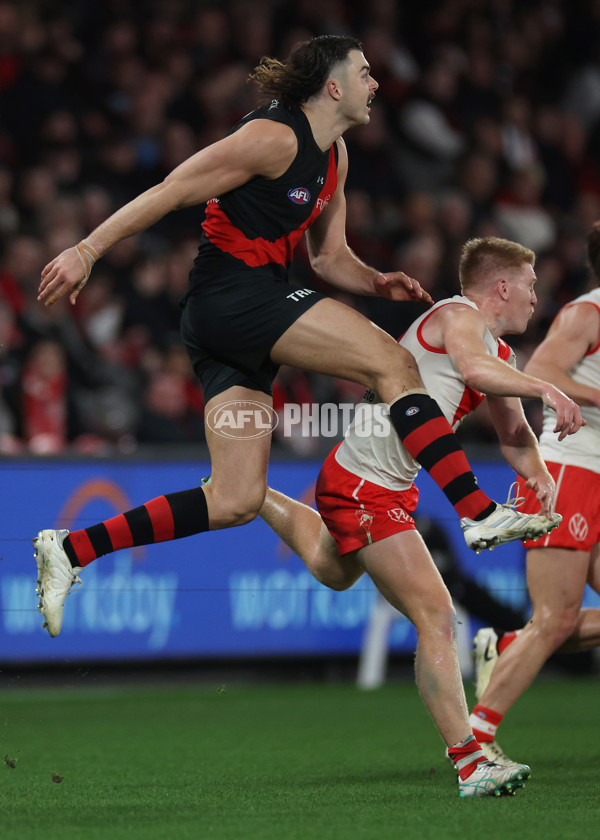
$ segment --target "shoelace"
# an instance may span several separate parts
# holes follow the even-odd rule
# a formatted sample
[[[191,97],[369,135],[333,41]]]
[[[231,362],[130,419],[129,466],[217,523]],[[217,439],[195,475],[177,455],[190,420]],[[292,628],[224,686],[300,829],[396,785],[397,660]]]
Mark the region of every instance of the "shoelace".
[[[516,495],[516,489],[518,485],[517,480],[511,484],[508,492],[507,501],[500,506],[507,509],[517,513],[517,508],[522,506],[526,499],[525,497],[519,496]],[[511,497],[514,491],[515,495]]]
[[[491,760],[486,760],[478,762],[477,767],[477,768],[486,767],[491,767],[500,766],[496,764],[498,763]]]
[[[80,578],[76,575],[75,575],[70,585],[67,595],[69,595],[74,589],[79,588],[80,585],[81,587],[82,582]]]

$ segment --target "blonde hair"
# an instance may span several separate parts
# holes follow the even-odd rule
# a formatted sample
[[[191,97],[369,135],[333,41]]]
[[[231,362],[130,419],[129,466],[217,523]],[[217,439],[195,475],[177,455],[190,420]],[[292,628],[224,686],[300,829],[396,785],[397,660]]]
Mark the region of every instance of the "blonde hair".
[[[534,252],[518,243],[497,237],[485,237],[469,239],[462,248],[459,266],[459,275],[462,292],[468,291],[492,274],[509,269],[518,269],[525,263],[535,266],[535,256]]]

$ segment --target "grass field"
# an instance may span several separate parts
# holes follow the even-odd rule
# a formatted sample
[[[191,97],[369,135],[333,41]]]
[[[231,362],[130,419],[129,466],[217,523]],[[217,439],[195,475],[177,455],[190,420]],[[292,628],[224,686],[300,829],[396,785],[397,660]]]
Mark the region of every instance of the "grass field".
[[[58,840],[108,838],[226,840],[409,840],[569,838],[580,840],[600,837],[600,752],[597,679],[589,678],[539,680],[508,717],[501,743],[509,755],[532,765],[532,780],[513,798],[466,800],[458,798],[453,770],[443,755],[443,747],[410,682],[393,684],[374,692],[361,692],[351,685],[311,684],[205,686],[163,684],[150,686],[8,690],[2,694],[0,716],[0,822],[2,838]]]

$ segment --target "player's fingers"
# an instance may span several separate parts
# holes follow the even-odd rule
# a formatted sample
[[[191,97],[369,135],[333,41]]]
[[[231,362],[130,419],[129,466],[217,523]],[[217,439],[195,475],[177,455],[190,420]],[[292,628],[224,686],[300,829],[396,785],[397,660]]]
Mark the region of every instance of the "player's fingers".
[[[583,419],[580,412],[577,407],[574,411],[575,414],[571,434],[577,431],[581,428],[584,423]]]
[[[568,429],[571,424],[568,424],[563,405],[559,403],[555,406],[556,416],[556,421],[554,429],[554,433],[558,433],[558,441],[562,440],[568,433]]]
[[[579,411],[575,408],[568,414],[567,419],[565,426],[566,431],[565,436],[573,434],[577,432],[581,428],[582,424],[582,419]]]
[[[41,278],[45,278],[52,274],[55,274],[57,269],[57,261],[58,260],[54,259],[44,267],[41,272]]]
[[[63,286],[62,282],[55,278],[55,279],[48,283],[44,289],[38,295],[38,300],[48,306],[56,302],[63,294],[62,290]]]
[[[55,279],[56,275],[56,270],[52,267],[46,274],[42,274],[39,286],[39,290],[45,289],[48,285],[50,283]]]
[[[401,280],[403,284],[409,291],[413,291],[419,287],[418,282],[403,272],[399,272],[398,276]]]
[[[557,417],[556,421],[555,432],[560,432],[558,439],[560,442],[567,436],[576,432],[580,429],[583,423],[579,409],[576,404],[570,401],[565,405],[559,404],[556,408],[556,413]]]
[[[434,302],[429,294],[421,285],[417,280],[413,280],[412,278],[408,278],[412,284],[412,288],[413,296],[415,296],[419,299],[424,300],[430,302]]]
[[[42,302],[46,300],[54,294],[57,284],[56,279],[46,281],[42,286],[41,284],[38,293],[38,301]]]

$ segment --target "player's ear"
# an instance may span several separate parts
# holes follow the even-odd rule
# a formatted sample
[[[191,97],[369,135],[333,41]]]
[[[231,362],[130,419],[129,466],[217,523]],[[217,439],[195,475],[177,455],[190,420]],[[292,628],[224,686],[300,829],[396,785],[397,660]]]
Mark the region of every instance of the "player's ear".
[[[327,91],[332,98],[337,101],[341,100],[342,93],[341,86],[338,80],[331,78],[326,82],[326,87]]]
[[[502,300],[507,300],[509,296],[509,288],[507,280],[504,278],[499,278],[496,282],[496,286],[498,294]]]

